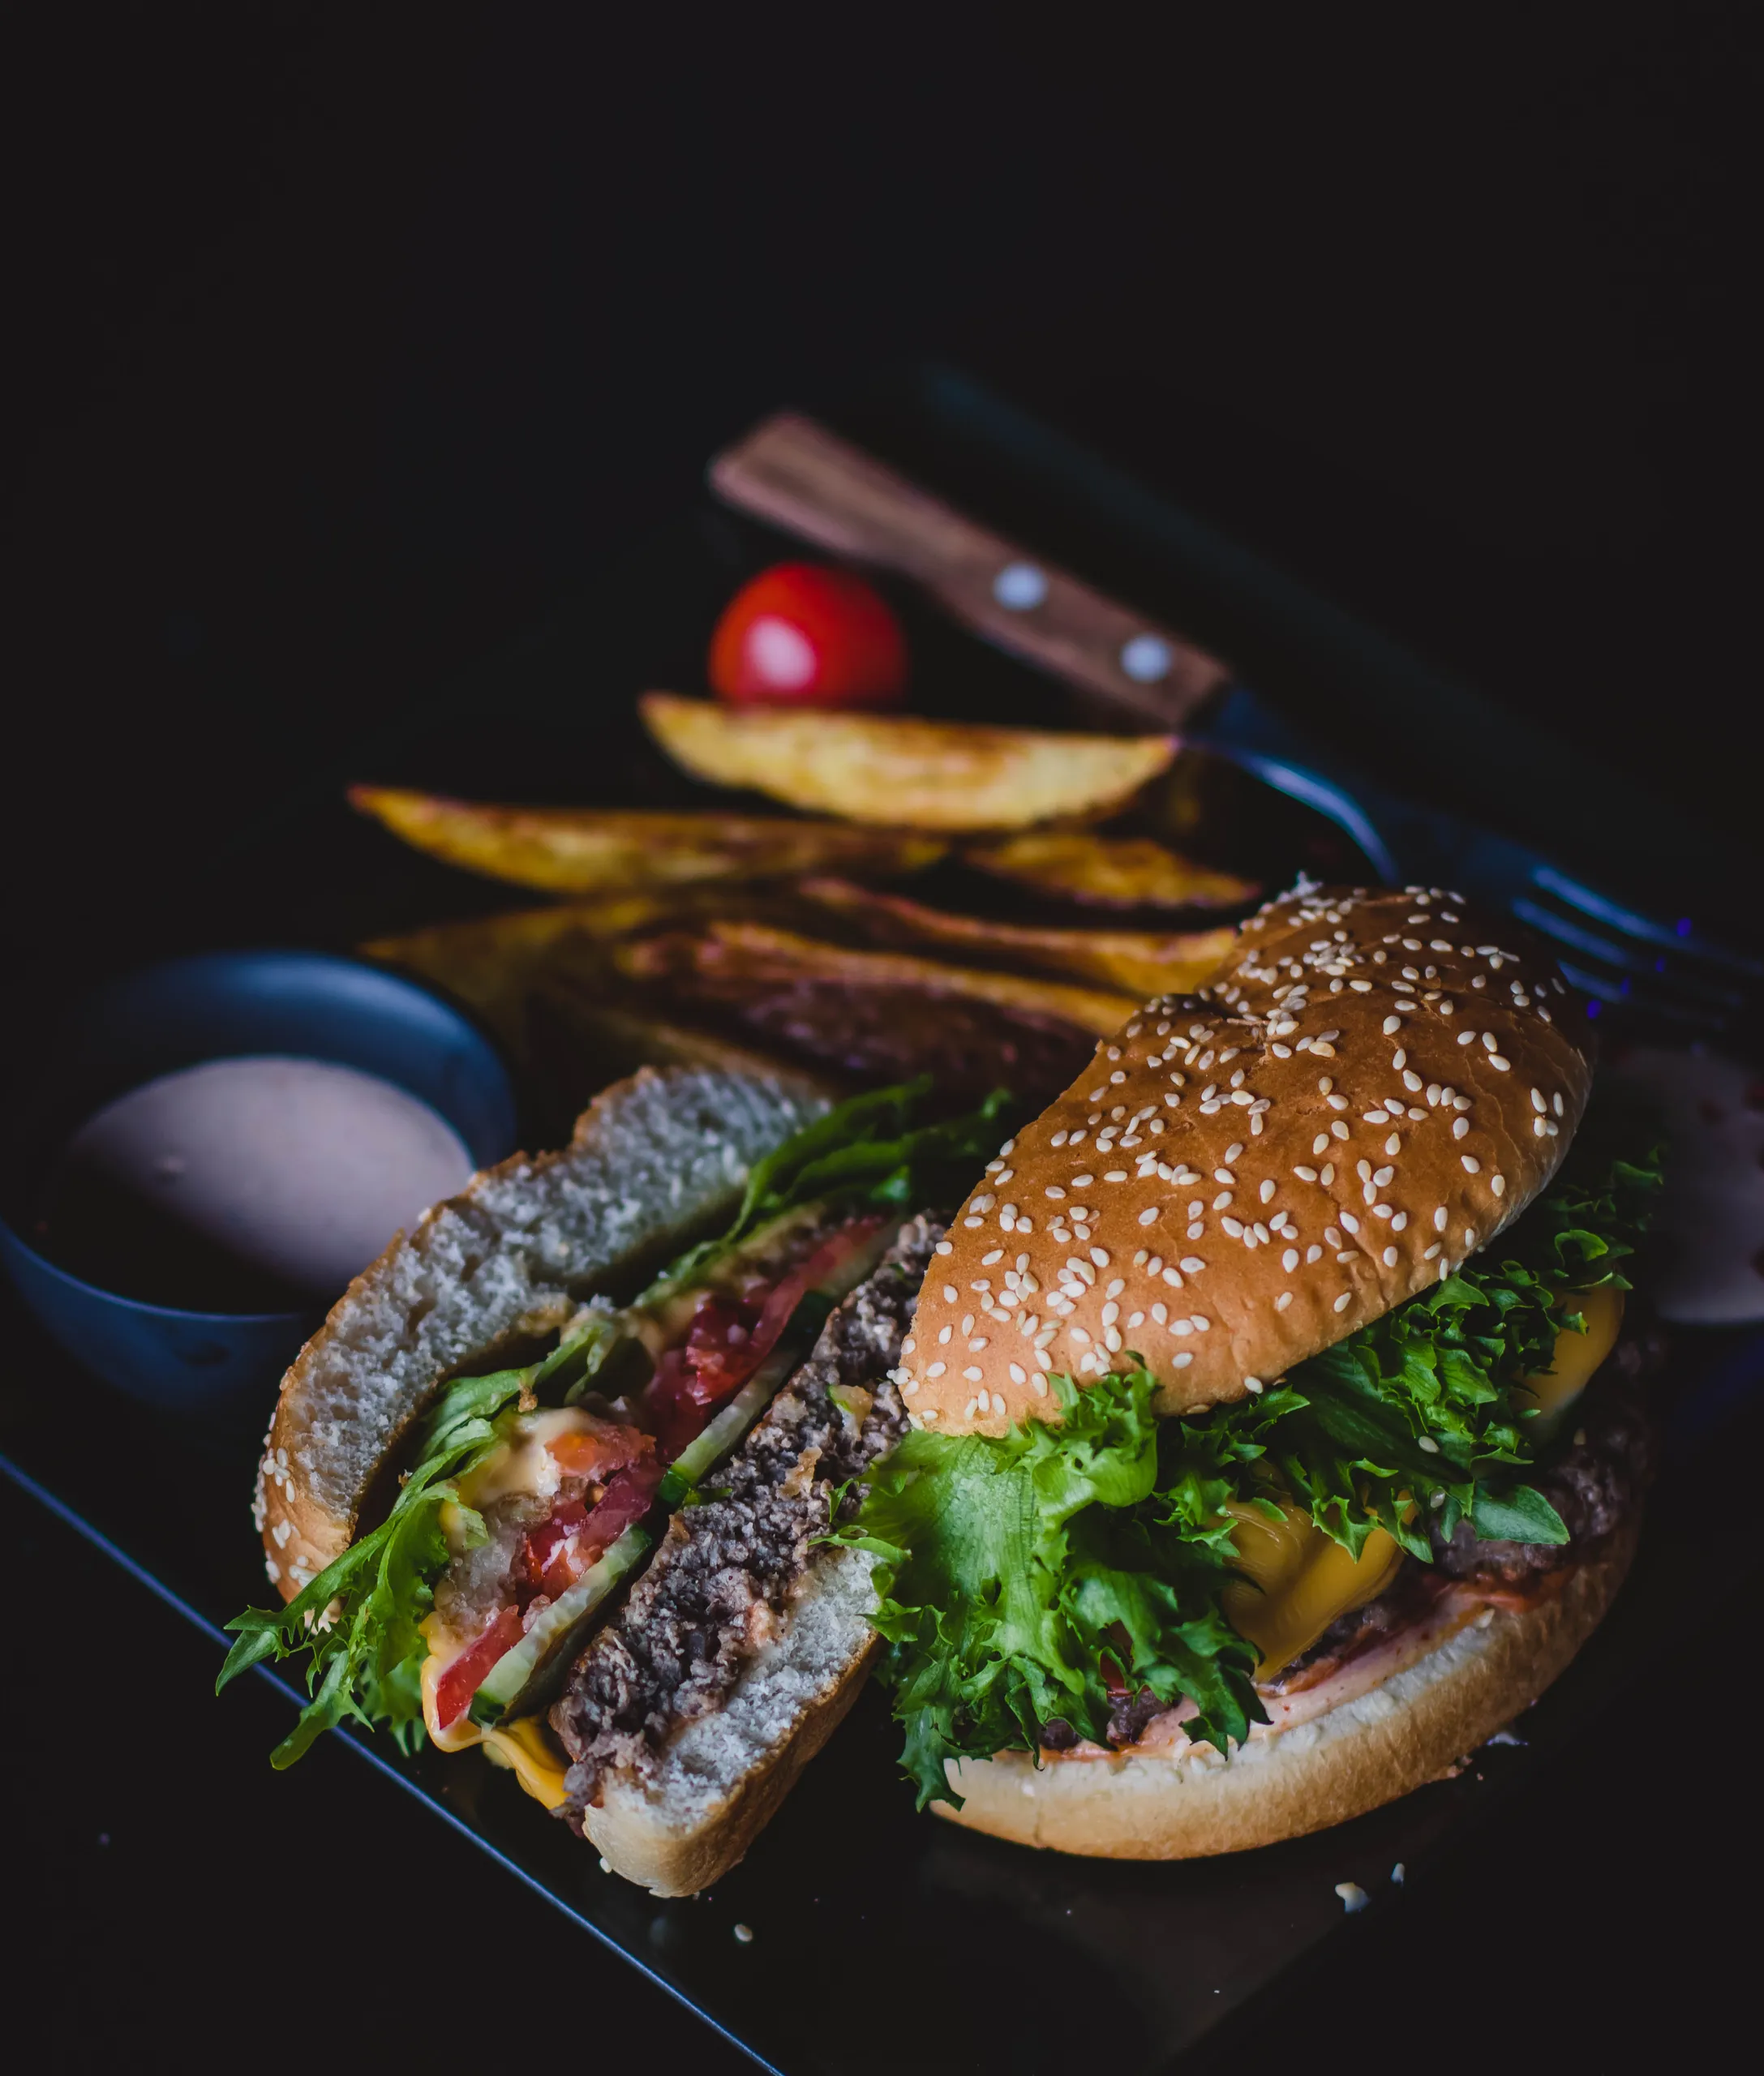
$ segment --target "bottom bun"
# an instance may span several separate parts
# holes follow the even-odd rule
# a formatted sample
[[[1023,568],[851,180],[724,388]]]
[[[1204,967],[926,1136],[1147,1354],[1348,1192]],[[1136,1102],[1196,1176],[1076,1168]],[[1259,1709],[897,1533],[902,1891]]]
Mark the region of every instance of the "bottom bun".
[[[1633,1558],[1639,1521],[1632,1519],[1615,1532],[1599,1555],[1569,1571],[1558,1592],[1520,1613],[1495,1609],[1382,1684],[1312,1719],[1271,1735],[1255,1735],[1228,1761],[1208,1748],[1043,1761],[1018,1752],[950,1765],[951,1781],[965,1799],[960,1811],[938,1802],[937,1812],[961,1825],[1029,1846],[1095,1856],[1147,1859],[1182,1859],[1257,1847],[1340,1824],[1440,1778],[1535,1700],[1566,1666],[1607,1611]]]
[[[688,1725],[667,1748],[652,1773],[616,1772],[603,1783],[601,1802],[582,1814],[582,1829],[616,1872],[663,1896],[690,1895],[710,1885],[740,1860],[852,1705],[879,1640],[869,1625],[877,1604],[868,1555],[838,1549],[823,1554],[812,1568],[771,1642],[758,1653],[723,1705]]]

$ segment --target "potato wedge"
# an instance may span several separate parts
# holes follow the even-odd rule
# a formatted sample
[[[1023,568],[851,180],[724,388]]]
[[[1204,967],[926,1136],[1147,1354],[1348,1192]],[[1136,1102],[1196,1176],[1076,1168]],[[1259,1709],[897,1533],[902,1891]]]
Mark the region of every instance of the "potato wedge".
[[[945,831],[1019,829],[1049,820],[1112,811],[1169,766],[1178,744],[1173,736],[1125,737],[1007,729],[895,716],[732,706],[652,691],[639,702],[642,719],[656,740],[688,772],[714,784],[757,790],[801,809],[881,826]]]
[[[719,922],[701,932],[671,932],[617,946],[614,963],[669,1014],[713,1026],[812,1071],[838,1076],[849,1087],[878,1086],[925,1071],[934,1076],[939,1102],[957,1109],[1003,1085],[1032,1109],[1052,1099],[1091,1057],[1099,1036],[1114,1032],[1140,1005],[1138,996],[1111,994],[1017,975],[965,968],[900,954],[852,950],[760,924]]]
[[[961,854],[964,864],[1040,894],[1102,907],[1185,909],[1236,907],[1252,899],[1260,890],[1254,881],[1205,868],[1148,839],[1107,838],[1087,831],[1055,830],[1023,834],[997,843],[965,847]]]
[[[935,949],[1092,982],[1145,997],[1195,989],[1225,959],[1236,939],[1230,927],[1175,933],[1037,928],[953,913],[841,880],[816,878],[801,881],[797,892],[844,919],[876,941],[904,948]]]
[[[582,944],[607,941],[677,917],[680,903],[665,898],[637,895],[601,903],[560,903],[429,927],[406,935],[376,939],[359,946],[363,956],[388,964],[441,987],[483,1018],[518,1057],[526,1057],[527,1002],[547,973],[568,966]]]
[[[835,980],[856,987],[894,987],[970,999],[1055,1017],[1100,1036],[1111,1036],[1142,1004],[1139,995],[1106,993],[1017,974],[955,966],[899,954],[854,950],[759,924],[717,921],[697,941],[770,971],[800,973],[814,980]],[[653,947],[676,940],[650,938],[622,946],[613,956],[624,972],[642,975],[658,970]]]
[[[828,871],[886,877],[920,870],[944,856],[948,846],[932,837],[893,830],[858,830],[839,822],[708,813],[515,807],[468,803],[414,791],[358,786],[350,789],[351,804],[415,847],[450,864],[516,884],[561,893],[620,892],[711,881],[749,881]]]

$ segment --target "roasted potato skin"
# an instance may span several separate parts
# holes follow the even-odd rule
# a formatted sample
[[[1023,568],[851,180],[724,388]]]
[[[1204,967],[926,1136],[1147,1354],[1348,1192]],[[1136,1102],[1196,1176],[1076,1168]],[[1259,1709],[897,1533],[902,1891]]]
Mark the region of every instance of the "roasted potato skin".
[[[1152,908],[1175,911],[1237,908],[1251,902],[1260,890],[1257,882],[1200,865],[1148,837],[1109,837],[1086,830],[1048,830],[1021,834],[994,843],[964,846],[961,861],[969,867],[1044,897],[1117,910]]]
[[[537,808],[473,803],[400,789],[357,786],[349,792],[351,804],[410,844],[446,862],[509,883],[564,894],[626,894],[640,890],[711,882],[726,885],[832,870],[856,877],[891,877],[921,870],[946,855],[946,843],[921,832],[857,827],[844,822],[723,813]]]
[[[1142,1000],[1157,994],[1183,993],[1197,987],[1226,959],[1236,936],[1228,925],[1186,933],[1072,929],[1009,923],[934,908],[912,899],[835,879],[816,878],[801,881],[797,891],[805,901],[819,905],[844,925],[879,945],[1027,970],[1129,993]]]
[[[869,826],[952,833],[1021,829],[1048,821],[1111,813],[1168,770],[1178,744],[1173,736],[1122,736],[1037,731],[869,714],[727,705],[652,691],[639,701],[642,720],[660,746],[692,775],[712,784],[759,791],[807,813],[832,815]]]

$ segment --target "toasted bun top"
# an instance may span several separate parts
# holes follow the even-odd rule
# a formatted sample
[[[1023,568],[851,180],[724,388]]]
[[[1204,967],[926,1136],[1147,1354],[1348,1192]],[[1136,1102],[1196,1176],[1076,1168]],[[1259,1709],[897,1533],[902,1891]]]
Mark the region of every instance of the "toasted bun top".
[[[1012,1422],[1058,1416],[1046,1375],[1068,1374],[1081,1386],[1140,1355],[1159,1381],[1158,1409],[1176,1414],[1242,1397],[1431,1284],[1509,1225],[1554,1174],[1582,1113],[1591,1078],[1578,1023],[1556,1020],[1567,991],[1547,954],[1441,890],[1301,889],[1267,905],[1244,929],[1232,958],[1200,994],[1157,997],[1137,1014],[1064,1095],[1004,1147],[956,1220],[926,1279],[903,1358],[912,1417],[943,1432],[1002,1433]]]

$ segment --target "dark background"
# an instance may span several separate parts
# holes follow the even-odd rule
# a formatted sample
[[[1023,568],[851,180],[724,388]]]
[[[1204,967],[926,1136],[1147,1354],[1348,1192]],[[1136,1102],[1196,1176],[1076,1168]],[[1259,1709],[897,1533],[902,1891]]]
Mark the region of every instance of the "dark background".
[[[1194,8],[1165,10],[1157,35],[1079,14],[643,11],[462,12],[121,6],[45,11],[2,65],[6,277],[5,922],[14,1002],[28,1014],[32,959],[46,943],[100,946],[166,873],[204,855],[345,739],[523,624],[583,569],[689,495],[709,450],[772,405],[828,395],[911,352],[941,352],[1041,410],[1522,715],[1535,713],[1757,849],[1753,486],[1749,102],[1737,7],[1491,24],[1422,11],[1410,31],[1348,36],[1329,10],[1301,29],[1265,15],[1230,43]],[[279,1707],[266,1692],[209,1714],[206,1645],[10,1499],[7,1551],[31,1579],[32,1705],[6,1711],[13,1880],[40,1955],[29,1999],[67,2066],[116,2053],[187,2066],[203,2038],[268,2062],[431,2056],[483,2065],[568,2036],[582,2054],[722,2062],[710,2036],[336,1750],[277,1780],[259,1762]],[[1703,2035],[1740,2010],[1720,1892],[1755,1853],[1721,1769],[1696,1759],[1709,1703],[1613,1734],[1364,1934],[1352,1984],[1268,2018],[1271,2037],[1466,2066],[1569,2052],[1612,2067],[1654,2023]]]

